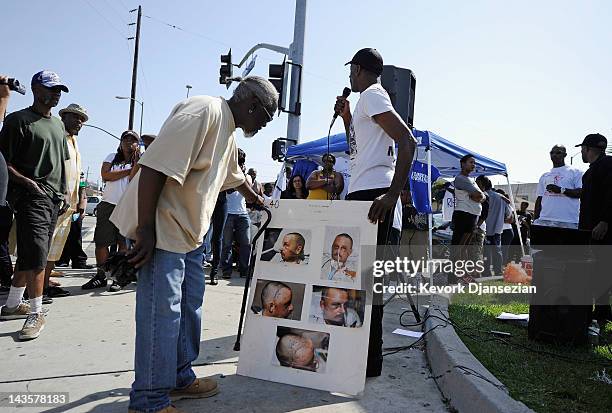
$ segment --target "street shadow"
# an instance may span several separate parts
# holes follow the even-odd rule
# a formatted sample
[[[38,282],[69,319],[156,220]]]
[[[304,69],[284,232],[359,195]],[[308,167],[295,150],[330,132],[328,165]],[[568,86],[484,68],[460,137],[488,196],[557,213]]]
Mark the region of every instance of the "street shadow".
[[[217,375],[213,377],[218,381],[221,391],[217,396],[205,399],[182,400],[175,403],[176,407],[187,413],[203,412],[208,411],[219,413],[233,413],[242,411],[276,413],[295,411],[301,411],[305,409],[314,408],[349,402],[355,399],[335,395],[328,392],[251,378],[235,374],[231,375]]]
[[[23,323],[19,324],[16,324],[16,328],[15,331],[10,332],[0,333],[0,339],[4,337],[11,337],[15,343],[23,341],[19,340],[19,333],[23,324]],[[22,321],[24,320],[19,320]]]
[[[97,405],[92,407],[88,412],[97,413],[106,413],[125,412],[128,408],[128,401],[123,398],[129,397],[130,388],[117,388],[113,389],[105,390],[90,394],[80,399],[72,401],[66,404],[43,411],[46,413],[55,413],[71,411],[89,403],[109,399],[107,403]],[[83,409],[79,409],[76,411],[84,411]]]
[[[228,336],[211,339],[205,339],[200,342],[200,351],[198,359],[197,358],[193,365],[204,365],[236,358],[239,356],[239,352],[233,350],[236,339],[235,334],[231,336]],[[203,337],[206,332],[203,330]]]
[[[109,283],[106,287],[89,290],[84,290],[79,286],[62,286],[62,288],[70,292],[71,296],[75,296],[88,295],[92,297],[106,297],[111,295],[134,294],[136,290],[136,284],[132,283],[125,287],[121,290],[116,292],[109,292],[108,288],[111,284]]]

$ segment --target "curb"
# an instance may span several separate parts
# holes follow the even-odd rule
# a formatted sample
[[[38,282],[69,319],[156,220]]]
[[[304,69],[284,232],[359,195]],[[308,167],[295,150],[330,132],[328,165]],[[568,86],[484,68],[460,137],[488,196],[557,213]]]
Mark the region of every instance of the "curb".
[[[425,336],[427,358],[434,378],[441,392],[448,401],[450,406],[460,413],[466,412],[499,413],[534,413],[531,409],[521,402],[515,400],[509,396],[507,388],[476,359],[461,340],[452,326],[437,318],[430,317],[426,321],[424,327],[425,331],[433,330]],[[448,299],[437,295],[432,297],[430,310],[439,309],[448,318]]]

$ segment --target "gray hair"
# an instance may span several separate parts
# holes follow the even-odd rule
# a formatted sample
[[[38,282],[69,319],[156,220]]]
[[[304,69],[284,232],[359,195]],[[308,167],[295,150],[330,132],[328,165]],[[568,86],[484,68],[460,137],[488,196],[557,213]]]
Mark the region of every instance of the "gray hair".
[[[268,111],[273,114],[278,109],[278,93],[273,84],[263,77],[255,76],[250,76],[240,80],[240,81],[233,93],[233,99],[237,102],[243,101],[253,97],[258,98]]]

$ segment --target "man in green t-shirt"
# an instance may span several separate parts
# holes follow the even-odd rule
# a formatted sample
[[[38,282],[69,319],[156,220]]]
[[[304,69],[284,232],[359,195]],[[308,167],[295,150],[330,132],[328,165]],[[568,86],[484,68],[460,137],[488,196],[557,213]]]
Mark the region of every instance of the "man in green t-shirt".
[[[40,71],[33,76],[31,84],[34,101],[32,106],[8,115],[0,132],[0,150],[6,159],[10,178],[7,199],[14,211],[17,225],[17,266],[7,301],[0,311],[0,320],[26,318],[25,323],[19,335],[20,340],[36,339],[44,327],[45,321],[42,309],[42,300],[45,268],[51,239],[59,213],[67,208],[65,165],[65,160],[70,158],[63,124],[61,120],[51,115],[51,109],[59,103],[62,91],[68,92],[68,88],[62,83],[58,75],[49,71]],[[21,302],[27,284],[30,299],[28,304]]]

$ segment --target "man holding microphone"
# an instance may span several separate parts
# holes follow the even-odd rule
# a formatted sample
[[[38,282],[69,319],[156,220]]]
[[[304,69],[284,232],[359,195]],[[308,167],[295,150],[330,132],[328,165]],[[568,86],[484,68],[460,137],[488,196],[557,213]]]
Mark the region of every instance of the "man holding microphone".
[[[347,140],[350,150],[350,181],[346,200],[373,201],[367,217],[370,221],[378,224],[377,245],[388,245],[393,221],[393,212],[402,189],[405,185],[413,159],[416,143],[410,129],[394,109],[388,94],[378,80],[383,71],[383,59],[379,52],[372,48],[366,48],[358,51],[346,65],[350,65],[350,82],[352,92],[360,92],[360,97],[352,114],[349,102],[343,95],[336,98],[335,111],[341,116],[344,122]],[[383,314],[382,295],[375,295],[372,312],[366,377],[380,376],[382,368],[382,320]],[[397,144],[397,159],[394,151]]]

